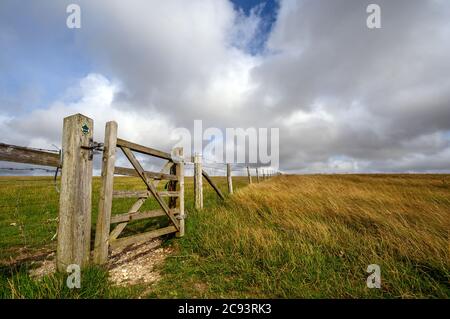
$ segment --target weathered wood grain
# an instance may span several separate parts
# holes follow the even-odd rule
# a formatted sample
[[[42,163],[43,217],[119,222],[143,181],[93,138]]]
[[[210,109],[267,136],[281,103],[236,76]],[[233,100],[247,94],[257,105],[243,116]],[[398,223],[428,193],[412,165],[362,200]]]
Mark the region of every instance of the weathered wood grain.
[[[38,165],[54,167],[61,167],[60,159],[60,155],[57,153],[47,152],[19,146],[0,143],[0,161],[4,161]]]
[[[138,199],[131,208],[128,212],[129,213],[137,213],[140,208],[148,197],[149,196],[151,196],[151,192],[147,190],[148,191],[145,191],[148,196],[143,196]],[[110,235],[110,242],[118,238],[118,237],[124,229],[127,226],[128,222],[125,222],[118,224],[113,230]],[[174,162],[167,161],[163,167],[161,171],[161,173],[168,172],[174,166]],[[160,181],[156,179],[153,183],[155,189]]]
[[[145,176],[149,179],[164,180],[169,180],[176,181],[178,176],[169,174],[154,172],[148,171],[144,171]],[[140,177],[139,173],[134,169],[130,168],[119,167],[115,167],[114,172],[115,174],[119,175],[123,175],[136,177]]]
[[[65,118],[63,125],[63,136],[62,140],[63,154],[63,159],[60,194],[58,236],[56,262],[58,271],[66,271],[66,267],[71,264],[76,264],[82,267],[88,266],[90,251],[91,211],[92,175],[92,162],[89,158],[89,150],[81,148],[88,145],[93,135],[93,120],[80,114],[76,114]]]
[[[152,196],[151,192],[147,191],[113,191],[113,198],[146,198],[150,196]],[[161,191],[157,193],[162,197],[178,197],[179,195],[177,191]]]
[[[117,141],[117,146],[124,147],[136,152],[153,156],[160,158],[170,160],[171,162],[172,158],[172,157],[170,153],[165,152],[148,147],[144,146],[128,141],[118,138]]]
[[[102,159],[102,171],[101,176],[102,182],[100,190],[99,209],[96,227],[96,233],[94,247],[94,263],[99,264],[103,264],[107,262],[108,254],[108,249],[110,229],[111,215],[113,192],[113,183],[116,151],[117,129],[117,123],[113,121],[107,123],[105,129],[104,149]]]
[[[132,244],[144,242],[157,237],[168,234],[173,233],[177,231],[177,228],[173,226],[167,226],[169,227],[162,228],[152,231],[137,235],[121,238],[111,242],[110,244],[112,249],[116,249],[120,248],[125,247]]]
[[[232,168],[230,163],[227,163],[226,168],[227,166],[227,180],[228,190],[229,194],[233,194],[232,176]]]
[[[124,229],[127,226],[128,222],[124,222],[119,224],[118,224],[109,235],[109,244],[111,244],[114,240],[118,238],[118,237]],[[128,213],[129,214],[137,213],[138,211],[142,206],[146,200],[146,198],[139,198],[133,205],[129,210]]]
[[[178,178],[178,190],[179,196],[178,196],[179,224],[178,232],[176,234],[177,237],[182,237],[185,233],[185,218],[184,195],[184,163],[185,162],[181,161],[176,164],[176,174]],[[174,152],[179,158],[183,158],[183,148],[174,148]]]
[[[121,146],[122,150],[135,169],[139,174],[139,175],[146,185],[149,191],[150,191],[166,214],[177,229],[179,231],[179,224],[173,215],[170,214],[170,210],[165,201],[159,196],[157,191],[152,182],[148,180],[145,174],[144,170],[132,152],[127,147]]]
[[[149,218],[164,216],[166,215],[164,211],[162,210],[151,210],[153,211],[134,212],[116,215],[112,216],[111,219],[111,224],[118,223],[127,222],[144,219]],[[171,213],[174,215],[178,213],[178,210],[171,210]]]
[[[199,153],[194,156],[194,188],[195,208],[198,209],[203,209],[203,188],[202,167],[202,157]]]

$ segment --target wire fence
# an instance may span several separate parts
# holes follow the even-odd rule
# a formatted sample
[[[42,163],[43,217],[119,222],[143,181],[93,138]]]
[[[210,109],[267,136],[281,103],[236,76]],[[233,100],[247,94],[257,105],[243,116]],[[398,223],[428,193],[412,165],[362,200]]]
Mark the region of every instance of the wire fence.
[[[51,176],[41,176],[32,178],[23,176],[4,176],[0,177],[0,264],[9,264],[36,254],[46,251],[53,251],[56,246],[56,234],[58,222],[59,194],[57,190],[54,178]],[[1,168],[0,173],[5,170],[24,173],[37,171],[51,173],[51,170],[44,169],[28,168]]]
[[[58,221],[59,199],[60,169],[27,164],[3,162],[0,161],[0,264],[8,264],[47,251],[54,251],[56,247]],[[202,160],[202,169],[210,176],[227,176],[227,164],[205,156]],[[256,164],[235,163],[231,165],[231,176],[247,176],[249,168],[252,176],[256,176]],[[185,176],[194,176],[194,163],[187,161],[185,165]],[[118,179],[118,186],[125,189],[134,185],[130,185],[123,179]],[[29,148],[38,151],[43,151],[58,154],[61,150],[38,148]],[[93,183],[93,202],[97,202],[98,185]],[[126,208],[127,203],[122,203],[117,209]],[[223,191],[227,188],[223,185],[220,185]]]

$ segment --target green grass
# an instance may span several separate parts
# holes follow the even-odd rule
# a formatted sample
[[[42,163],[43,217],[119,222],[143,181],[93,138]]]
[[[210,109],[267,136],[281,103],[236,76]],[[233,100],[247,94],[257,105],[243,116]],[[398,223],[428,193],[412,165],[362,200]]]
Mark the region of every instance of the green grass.
[[[68,274],[58,274],[44,277],[42,281],[35,281],[28,276],[28,270],[34,267],[30,262],[26,262],[18,269],[6,266],[13,261],[25,259],[29,256],[38,255],[56,250],[56,240],[51,241],[57,229],[58,195],[52,177],[28,177],[0,177],[0,298],[93,298],[138,297],[147,287],[140,285],[128,288],[112,287],[107,283],[107,272],[100,268],[92,268],[87,272],[81,292],[67,289],[63,280]],[[121,236],[127,236],[166,226],[168,222],[167,218],[161,217],[148,220],[135,221],[129,224]],[[114,190],[145,190],[145,186],[138,178],[122,177],[115,177]],[[93,223],[91,240],[93,245],[95,225],[97,216],[100,179],[96,176],[93,180],[92,213],[92,219]],[[136,199],[113,199],[113,215],[127,212]],[[219,205],[221,201],[210,187],[205,184],[204,193],[204,204],[206,209]],[[187,176],[185,183],[186,210],[188,214],[193,211],[193,179]],[[222,177],[212,177],[225,195],[226,192],[226,179]],[[155,200],[147,200],[140,210],[149,210],[159,208]],[[237,177],[233,180],[235,188],[246,186],[246,178]],[[164,184],[160,182],[159,189],[163,188]]]
[[[152,298],[427,298],[448,298],[450,275],[449,240],[450,218],[450,179],[448,175],[314,175],[310,176],[282,176],[247,187],[246,178],[235,178],[234,183],[238,191],[222,203],[209,187],[205,186],[205,209],[197,212],[193,207],[192,179],[186,180],[186,206],[188,213],[186,236],[180,239],[169,239],[163,244],[174,247],[174,253],[167,258],[161,270],[163,278],[151,288],[140,285],[124,288],[112,287],[107,280],[107,274],[103,269],[93,268],[84,273],[86,285],[79,291],[68,290],[64,284],[64,274],[48,275],[40,283],[28,278],[26,265],[18,269],[1,268],[0,285],[0,298],[106,298],[146,296]],[[50,178],[0,178],[0,260],[4,261],[26,254],[39,252],[44,247],[52,248],[56,244],[50,240],[56,229],[57,196]],[[367,266],[375,263],[381,266],[382,289],[370,289],[366,288]],[[163,217],[150,222],[141,221],[127,227],[127,235],[168,223]],[[115,189],[135,189],[143,186],[136,178],[116,178]],[[120,199],[113,202],[113,213],[123,213],[132,205],[133,200]],[[99,180],[94,178],[93,205],[93,221],[96,221]],[[226,194],[225,178],[215,178],[221,188]],[[149,202],[145,209],[156,208],[155,202]]]
[[[28,177],[0,177],[0,263],[15,258],[54,249],[56,248],[56,242],[51,240],[57,229],[57,222],[59,199],[52,177]],[[125,230],[123,236],[131,235],[147,229],[156,228],[167,224],[167,218],[162,217],[150,220],[138,221],[129,224]],[[114,190],[145,190],[145,185],[137,178],[115,177]],[[94,230],[97,217],[100,182],[99,177],[94,177],[93,182],[92,211],[92,221]],[[114,199],[112,214],[126,213],[136,200],[131,198]],[[189,213],[193,208],[193,179],[188,177],[185,182],[186,202],[186,208]],[[206,184],[204,197],[205,207],[210,207],[218,204],[219,200],[211,188]],[[159,207],[155,200],[147,200],[140,210],[151,210]],[[223,193],[226,194],[226,181],[224,177],[214,177]],[[236,177],[233,185],[238,188],[246,185],[246,179],[242,177]],[[165,186],[160,183],[159,190]],[[95,235],[92,231],[92,241]]]

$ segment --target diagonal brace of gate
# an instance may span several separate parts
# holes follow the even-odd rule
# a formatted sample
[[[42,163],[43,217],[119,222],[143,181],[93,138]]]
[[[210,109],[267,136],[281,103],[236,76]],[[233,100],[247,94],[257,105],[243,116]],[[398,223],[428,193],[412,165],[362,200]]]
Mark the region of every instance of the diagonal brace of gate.
[[[128,159],[143,181],[146,185],[148,189],[152,194],[155,198],[165,213],[170,219],[178,231],[180,230],[179,222],[177,220],[172,214],[170,209],[166,203],[159,195],[157,191],[152,182],[148,180],[146,176],[143,168],[129,148],[122,146],[120,146],[125,155]]]
[[[119,223],[112,231],[109,236],[109,240],[111,241],[117,239],[117,238],[128,224],[128,222],[122,222],[124,223]],[[129,213],[133,212],[137,212],[144,203],[146,201],[147,197],[143,198],[139,198],[133,205],[128,212]],[[162,169],[160,173],[164,173],[171,168],[174,164],[173,162],[169,161],[168,160]],[[156,187],[157,187],[160,181],[161,180],[156,180],[152,182],[156,189]]]

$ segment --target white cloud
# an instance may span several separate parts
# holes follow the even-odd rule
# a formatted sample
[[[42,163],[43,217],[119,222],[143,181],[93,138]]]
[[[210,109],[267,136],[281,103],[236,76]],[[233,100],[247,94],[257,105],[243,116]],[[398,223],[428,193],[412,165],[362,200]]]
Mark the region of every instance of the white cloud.
[[[168,118],[154,110],[149,109],[137,111],[130,107],[119,106],[114,103],[114,96],[117,92],[117,85],[111,82],[100,74],[89,74],[79,82],[78,86],[67,89],[71,96],[75,91],[79,95],[76,100],[68,103],[63,101],[55,101],[48,108],[36,110],[26,115],[14,117],[2,117],[0,124],[3,131],[16,132],[16,136],[8,134],[12,141],[23,145],[36,147],[40,146],[48,147],[53,144],[60,145],[63,118],[72,114],[81,113],[94,119],[94,136],[97,141],[102,141],[106,122],[114,120],[119,123],[119,135],[123,138],[132,140],[140,143],[153,145],[166,148],[171,145],[161,140],[161,136],[168,136],[173,129]]]

